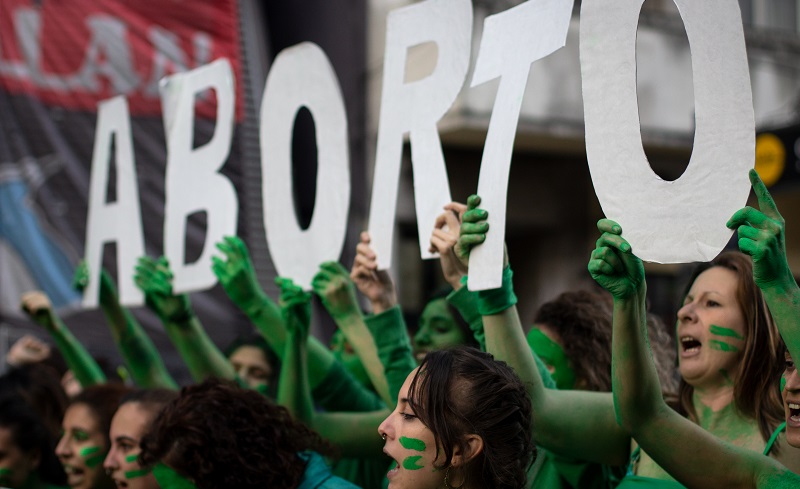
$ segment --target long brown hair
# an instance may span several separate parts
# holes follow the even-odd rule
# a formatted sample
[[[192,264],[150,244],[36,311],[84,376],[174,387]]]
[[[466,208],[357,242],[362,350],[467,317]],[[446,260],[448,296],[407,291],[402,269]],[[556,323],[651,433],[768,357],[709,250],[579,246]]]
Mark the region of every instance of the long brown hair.
[[[734,378],[734,407],[742,415],[756,420],[764,441],[768,440],[774,430],[783,420],[784,414],[777,380],[783,370],[783,360],[780,356],[780,337],[761,291],[755,284],[751,259],[743,253],[733,251],[723,253],[709,263],[700,265],[694,272],[682,296],[685,297],[697,277],[703,272],[714,267],[722,267],[735,273],[738,280],[736,298],[745,321],[745,345]],[[679,390],[680,407],[684,414],[697,423],[698,417],[693,404],[693,387],[681,378]]]

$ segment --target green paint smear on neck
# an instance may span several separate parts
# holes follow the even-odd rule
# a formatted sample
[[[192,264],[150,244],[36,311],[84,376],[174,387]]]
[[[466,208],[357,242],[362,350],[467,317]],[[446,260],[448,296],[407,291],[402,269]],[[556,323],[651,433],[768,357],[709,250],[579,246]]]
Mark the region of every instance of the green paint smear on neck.
[[[148,475],[151,471],[148,469],[140,469],[138,470],[127,471],[123,473],[126,479],[132,479]]]
[[[726,385],[730,386],[734,385],[734,383],[726,369],[720,369],[719,372],[722,376],[724,379],[726,383]]]
[[[418,451],[423,451],[426,449],[426,445],[424,441],[414,438],[400,437],[399,441],[402,447],[406,449]]]
[[[423,468],[423,466],[418,464],[418,462],[421,458],[421,456],[411,456],[404,459],[402,465],[404,469],[411,470],[419,470]]]
[[[725,342],[716,340],[710,340],[709,345],[711,349],[726,352],[739,352],[738,348]]]
[[[730,337],[741,340],[745,339],[738,333],[735,330],[712,324],[709,330],[711,334],[718,336]]]
[[[84,463],[90,468],[93,468],[101,464],[105,458],[105,454],[102,451],[100,447],[95,446],[83,448],[79,451],[79,455],[84,459]]]
[[[159,463],[153,467],[153,473],[156,480],[162,489],[196,489],[195,484],[179,474],[171,468],[163,464]]]

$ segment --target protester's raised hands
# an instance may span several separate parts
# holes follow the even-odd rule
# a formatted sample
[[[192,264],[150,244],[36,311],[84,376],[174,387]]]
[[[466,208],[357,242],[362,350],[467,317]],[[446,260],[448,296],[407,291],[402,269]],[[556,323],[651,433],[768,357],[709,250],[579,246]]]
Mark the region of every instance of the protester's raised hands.
[[[377,256],[370,245],[370,235],[366,232],[362,232],[356,250],[356,255],[350,275],[358,290],[368,298],[372,305],[373,312],[377,314],[394,306],[397,302],[394,284],[387,270],[378,270]]]
[[[461,223],[460,218],[467,211],[467,206],[458,202],[453,202],[444,207],[445,211],[437,217],[430,241],[430,252],[439,252],[440,263],[445,280],[456,290],[461,286],[461,278],[467,274],[467,268],[456,255],[455,248],[459,239]]]
[[[157,260],[147,256],[139,258],[135,270],[134,282],[144,292],[146,304],[164,321],[183,321],[191,315],[191,308],[189,299],[186,294],[174,295],[172,285],[173,275],[169,268],[168,260],[164,256]]]
[[[265,300],[265,295],[258,281],[256,273],[247,248],[243,241],[239,238],[234,236],[228,236],[215,245],[225,256],[224,260],[216,256],[212,257],[212,269],[229,297],[239,308],[246,312],[259,305]]]
[[[766,187],[755,170],[750,170],[749,176],[752,186],[757,197],[760,210],[748,206],[736,212],[727,223],[728,228],[737,229],[739,247],[742,252],[751,256],[753,260],[754,278],[757,285],[762,289],[774,286],[781,286],[787,283],[795,283],[787,261],[785,247],[785,222]]]
[[[354,285],[347,271],[339,262],[329,261],[321,264],[319,272],[314,277],[311,284],[314,291],[321,299],[326,309],[334,318],[346,316],[350,314],[357,314],[360,312],[355,293]]]
[[[288,333],[297,339],[305,341],[309,335],[311,319],[311,295],[304,291],[289,278],[276,277],[276,283],[280,289],[280,307],[284,322]]]
[[[596,243],[596,247],[593,251],[588,265],[588,269],[593,279],[606,290],[610,292],[615,299],[623,299],[633,297],[645,291],[644,270],[641,260],[633,254],[630,244],[621,236],[623,230],[616,222],[606,219],[601,219],[597,225],[598,229],[602,234]]]

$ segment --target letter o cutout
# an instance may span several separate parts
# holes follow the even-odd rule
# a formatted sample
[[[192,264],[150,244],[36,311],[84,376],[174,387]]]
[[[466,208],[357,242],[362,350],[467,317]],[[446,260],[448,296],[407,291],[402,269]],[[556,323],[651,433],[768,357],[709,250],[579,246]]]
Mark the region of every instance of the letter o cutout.
[[[580,47],[588,161],[594,187],[605,215],[619,223],[635,254],[643,260],[662,263],[680,263],[711,260],[724,248],[732,233],[725,225],[732,214],[745,205],[749,191],[748,169],[754,166],[755,128],[750,81],[741,16],[737,0],[675,0],[684,22],[691,50],[695,99],[695,142],[690,161],[683,175],[675,181],[664,181],[652,171],[642,145],[638,112],[636,77],[636,36],[643,0],[583,1],[581,13]]]

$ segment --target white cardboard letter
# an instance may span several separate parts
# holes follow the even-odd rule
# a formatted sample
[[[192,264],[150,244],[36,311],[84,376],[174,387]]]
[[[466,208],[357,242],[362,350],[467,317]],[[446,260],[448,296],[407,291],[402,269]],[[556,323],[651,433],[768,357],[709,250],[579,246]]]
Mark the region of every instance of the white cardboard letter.
[[[468,286],[471,291],[498,288],[502,282],[503,246],[505,235],[507,190],[511,159],[518,120],[531,63],[547,56],[565,45],[572,12],[573,0],[529,0],[523,4],[485,19],[481,44],[472,81],[473,86],[501,77],[489,126],[482,161],[477,194],[481,196],[481,207],[488,211],[490,228],[486,241],[471,252]]]
[[[92,276],[84,292],[82,305],[87,308],[97,308],[98,296],[104,244],[114,241],[117,245],[117,264],[120,300],[123,305],[134,306],[143,305],[143,293],[136,287],[133,278],[137,258],[144,255],[144,245],[139,198],[128,106],[123,95],[99,103],[91,172],[85,247],[85,260]],[[116,147],[116,202],[106,203],[106,191],[109,175],[112,137]]]
[[[308,291],[313,277],[318,272],[320,263],[339,259],[344,243],[350,199],[350,179],[347,119],[342,92],[333,68],[324,52],[315,44],[306,42],[283,50],[275,59],[266,81],[260,113],[260,135],[262,166],[262,186],[266,235],[273,262],[279,275],[289,278]],[[315,122],[318,160],[317,185],[313,215],[308,229],[302,230],[297,223],[292,194],[292,157],[291,153],[293,122],[301,107],[306,107],[311,113]]]
[[[163,79],[160,86],[168,153],[166,180],[164,237],[165,254],[169,260],[174,275],[173,288],[176,293],[205,289],[214,285],[217,281],[211,269],[211,257],[215,243],[221,240],[223,236],[236,234],[238,203],[236,192],[231,182],[218,172],[229,156],[234,120],[234,82],[230,63],[224,58],[186,73],[177,74]],[[211,140],[203,146],[193,149],[195,96],[209,88],[215,90],[217,98],[216,126]],[[201,255],[194,263],[185,264],[184,243],[188,215],[199,211],[206,211],[206,238]]]
[[[381,270],[391,267],[391,253],[404,133],[409,132],[414,179],[415,202],[421,255],[424,259],[436,256],[428,252],[430,235],[436,218],[451,199],[443,154],[436,124],[451,106],[463,85],[469,64],[472,23],[472,8],[470,0],[429,0],[393,11],[388,15],[382,94],[374,178],[368,227]],[[438,48],[438,61],[433,73],[424,79],[404,84],[404,77],[408,48],[427,42],[435,42]]]
[[[643,260],[665,263],[677,263],[710,260],[722,250],[732,233],[725,225],[730,216],[746,202],[750,187],[747,172],[754,164],[755,132],[752,98],[741,16],[737,0],[675,0],[684,22],[691,50],[694,81],[696,124],[694,147],[688,167],[682,176],[673,182],[664,181],[651,170],[642,146],[638,114],[635,47],[639,13],[644,0],[605,0],[582,2],[580,44],[588,162],[594,186],[605,215],[619,223],[635,254]]]

